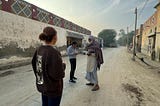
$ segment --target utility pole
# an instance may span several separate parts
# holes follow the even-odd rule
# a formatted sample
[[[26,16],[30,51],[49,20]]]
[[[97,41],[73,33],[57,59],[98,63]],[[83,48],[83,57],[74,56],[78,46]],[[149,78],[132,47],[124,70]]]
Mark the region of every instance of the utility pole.
[[[133,39],[134,42],[133,47],[134,45],[133,52],[133,58],[132,58],[134,62],[135,60],[136,52],[135,48],[136,50],[136,31],[137,27],[136,29],[137,25],[137,8],[135,8],[135,30],[134,41]]]
[[[127,50],[129,50],[129,34],[128,36],[129,31],[129,27],[127,27]]]

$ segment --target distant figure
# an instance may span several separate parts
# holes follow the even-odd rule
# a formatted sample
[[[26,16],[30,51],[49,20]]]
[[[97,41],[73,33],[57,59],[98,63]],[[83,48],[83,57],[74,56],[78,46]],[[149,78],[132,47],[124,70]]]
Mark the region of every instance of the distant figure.
[[[131,42],[129,46],[129,51],[131,51],[133,47],[133,44]]]
[[[76,56],[78,53],[76,49],[77,45],[77,42],[72,42],[72,44],[67,48],[67,52],[68,54],[71,67],[70,74],[70,78],[69,82],[76,83],[76,81],[74,81],[78,79],[74,76],[76,68]]]
[[[88,53],[86,54],[88,55],[87,60],[87,68],[86,79],[90,82],[85,85],[94,86],[92,90],[92,91],[96,91],[99,90],[98,80],[97,71],[97,67],[99,70],[102,63],[103,65],[103,58],[102,51],[98,42],[96,41],[95,40],[93,36],[90,36],[88,40],[90,44],[87,46]]]
[[[40,46],[35,52],[35,53],[32,60],[32,65],[36,79],[36,83],[37,89],[42,95],[42,106],[59,106],[61,101],[63,86],[63,79],[65,74],[64,71],[66,66],[65,63],[62,63],[62,60],[60,52],[55,49],[54,46],[57,41],[57,33],[55,29],[51,27],[46,27],[45,29],[44,27],[43,33],[40,34],[39,37],[40,40],[44,41],[45,45]]]

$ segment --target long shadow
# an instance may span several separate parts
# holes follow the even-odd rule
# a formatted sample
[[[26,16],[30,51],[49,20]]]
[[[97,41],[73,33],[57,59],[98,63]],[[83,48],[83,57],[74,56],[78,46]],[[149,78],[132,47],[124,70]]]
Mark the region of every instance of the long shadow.
[[[154,67],[143,60],[145,59],[142,57],[138,57],[136,54],[136,56],[140,61],[141,59],[141,63],[142,62],[148,66]]]

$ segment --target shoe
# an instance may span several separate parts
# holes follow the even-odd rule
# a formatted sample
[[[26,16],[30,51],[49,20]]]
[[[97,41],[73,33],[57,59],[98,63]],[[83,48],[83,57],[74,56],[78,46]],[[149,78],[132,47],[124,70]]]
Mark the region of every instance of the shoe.
[[[77,80],[77,78],[75,77],[72,78],[75,80]]]
[[[86,85],[90,86],[94,86],[94,84],[92,83],[86,83]]]
[[[73,80],[69,80],[69,82],[75,83],[77,82]]]
[[[96,85],[92,90],[92,91],[96,91],[99,90],[99,85]]]

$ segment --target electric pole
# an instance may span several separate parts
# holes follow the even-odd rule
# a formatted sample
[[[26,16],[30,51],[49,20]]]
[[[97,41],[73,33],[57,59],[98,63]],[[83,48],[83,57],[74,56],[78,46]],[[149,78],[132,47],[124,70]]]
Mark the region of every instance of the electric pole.
[[[129,28],[128,26],[127,29],[127,50],[129,50],[129,36],[128,34],[129,30],[128,32]]]
[[[135,48],[136,50],[136,36],[137,30],[136,32],[137,27],[136,29],[137,25],[137,8],[135,8],[135,33],[133,43],[134,41],[133,46],[133,58],[132,58],[134,62],[135,60],[136,52]]]

